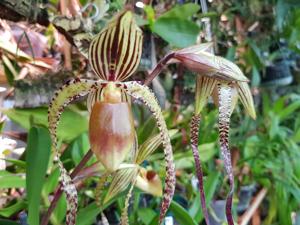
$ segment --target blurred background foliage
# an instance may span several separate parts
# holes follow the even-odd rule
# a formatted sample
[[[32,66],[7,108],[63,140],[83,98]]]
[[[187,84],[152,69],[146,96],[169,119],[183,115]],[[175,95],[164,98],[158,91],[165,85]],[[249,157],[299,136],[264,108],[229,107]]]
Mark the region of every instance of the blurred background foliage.
[[[231,129],[231,148],[235,177],[234,215],[239,224],[266,225],[300,225],[300,116],[300,2],[296,0],[208,0],[208,13],[201,13],[200,1],[151,0],[137,1],[111,0],[56,0],[4,1],[0,3],[0,80],[1,126],[0,151],[0,224],[39,224],[49,207],[58,186],[59,173],[57,167],[53,166],[47,120],[47,106],[55,90],[71,77],[96,78],[76,42],[78,35],[97,33],[112,16],[125,7],[133,7],[138,22],[145,34],[143,55],[139,71],[132,79],[144,80],[146,74],[161,57],[171,49],[185,47],[204,40],[203,19],[210,18],[215,52],[238,64],[250,79],[258,116],[256,121],[251,120],[238,108],[233,115]],[[195,75],[178,66],[171,66],[153,82],[152,87],[160,102],[169,129],[173,129],[172,141],[177,172],[176,192],[167,219],[175,224],[189,225],[204,224],[195,175],[193,158],[189,144],[189,124],[193,111],[193,98],[195,86]],[[205,191],[212,224],[225,224],[224,203],[228,189],[227,179],[222,172],[222,161],[219,151],[216,121],[218,114],[211,103],[203,114],[199,135],[200,142],[199,149],[205,176]],[[65,167],[72,171],[89,149],[88,134],[88,112],[83,98],[68,107],[57,130]],[[101,209],[95,203],[94,189],[101,172],[89,172],[97,160],[93,157],[84,169],[75,177],[79,192],[79,202],[78,225],[101,224]],[[131,224],[151,225],[157,222],[160,199],[147,194],[136,188],[129,209]],[[137,102],[133,107],[139,145],[156,135],[155,123],[148,111]],[[102,207],[110,224],[118,224],[125,197],[125,192],[116,196]],[[155,171],[164,180],[163,153],[159,147],[142,165],[147,169]],[[66,199],[60,198],[50,218],[50,224],[57,225],[65,223]],[[54,21],[62,15],[67,17],[62,30]],[[75,21],[83,23],[79,30]],[[75,19],[73,25],[70,18]]]

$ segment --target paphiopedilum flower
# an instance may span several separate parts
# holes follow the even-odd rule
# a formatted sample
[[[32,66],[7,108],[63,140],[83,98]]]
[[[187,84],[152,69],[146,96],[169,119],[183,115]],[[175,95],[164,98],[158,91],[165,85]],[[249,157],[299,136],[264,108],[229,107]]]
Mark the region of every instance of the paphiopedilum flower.
[[[247,113],[255,120],[256,115],[252,97],[248,83],[248,80],[238,66],[224,58],[210,53],[211,43],[204,43],[172,52],[166,55],[156,66],[144,84],[149,84],[153,78],[159,74],[164,66],[173,63],[180,63],[188,69],[196,73],[195,111],[191,123],[191,145],[195,162],[197,175],[199,182],[199,187],[202,207],[206,223],[209,225],[208,215],[203,187],[203,176],[198,148],[198,135],[200,119],[200,115],[208,100],[209,96],[213,95],[213,98],[219,110],[219,132],[221,153],[224,159],[225,168],[229,178],[230,188],[226,203],[226,215],[229,225],[234,225],[231,211],[232,203],[232,199],[234,188],[234,183],[229,146],[229,131],[230,117],[236,105],[238,99],[240,99]]]
[[[154,196],[162,197],[163,192],[162,183],[160,178],[156,172],[151,169],[142,167],[141,164],[161,145],[163,140],[160,138],[160,134],[153,136],[148,138],[143,144],[139,146],[135,145],[135,150],[130,162],[128,163],[122,163],[117,171],[111,172],[105,172],[101,177],[98,183],[96,190],[96,199],[97,203],[100,207],[108,202],[112,199],[118,194],[126,190],[130,186],[125,202],[125,206],[121,218],[121,224],[128,224],[128,220],[127,209],[129,205],[129,200],[131,196],[134,186],[145,192]],[[104,186],[110,176],[111,180],[108,190],[105,194],[106,195],[102,197]],[[171,137],[178,131],[175,130],[170,130],[169,133]]]
[[[164,193],[161,208],[159,225],[161,223],[168,208],[171,202],[175,187],[175,168],[173,160],[172,148],[165,121],[164,121],[160,107],[154,95],[149,88],[134,81],[124,82],[124,80],[130,77],[136,70],[140,62],[142,49],[142,31],[137,25],[131,12],[125,11],[114,17],[92,41],[89,47],[88,56],[89,62],[94,72],[100,79],[96,81],[92,80],[78,79],[70,81],[62,87],[55,95],[49,106],[48,120],[52,141],[52,149],[55,155],[55,160],[58,164],[61,174],[61,182],[66,195],[68,209],[66,219],[67,224],[75,224],[77,205],[77,192],[73,182],[60,159],[60,153],[58,152],[56,131],[60,116],[66,105],[78,97],[88,95],[88,108],[90,112],[89,133],[91,148],[97,158],[105,168],[108,174],[118,171],[121,164],[132,150],[134,155],[135,143],[135,131],[131,109],[131,97],[139,99],[149,108],[155,119],[160,133],[159,137],[163,145],[166,164],[166,175]],[[120,174],[122,182],[126,178],[126,174],[133,174],[128,172],[125,174]],[[131,170],[136,171],[135,166]]]

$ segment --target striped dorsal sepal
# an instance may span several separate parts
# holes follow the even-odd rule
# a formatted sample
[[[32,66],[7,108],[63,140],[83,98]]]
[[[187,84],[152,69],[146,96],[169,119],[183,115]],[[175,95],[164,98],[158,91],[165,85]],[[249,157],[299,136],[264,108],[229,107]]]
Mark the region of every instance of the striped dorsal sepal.
[[[142,49],[142,32],[135,22],[133,15],[130,11],[125,11],[112,19],[107,25],[91,42],[89,50],[89,60],[93,70],[101,79],[109,81],[120,81],[124,80],[134,73],[138,66],[140,61]]]

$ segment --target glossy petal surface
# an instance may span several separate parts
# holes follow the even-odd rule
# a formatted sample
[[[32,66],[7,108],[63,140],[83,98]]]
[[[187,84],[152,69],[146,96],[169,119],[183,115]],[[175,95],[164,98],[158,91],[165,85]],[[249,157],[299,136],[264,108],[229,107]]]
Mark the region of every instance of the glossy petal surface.
[[[108,171],[115,171],[124,160],[126,156],[131,149],[133,145],[134,141],[134,130],[133,119],[131,111],[129,104],[124,102],[115,104],[100,102],[96,102],[93,107],[90,118],[89,127],[89,136],[92,150],[96,156]]]

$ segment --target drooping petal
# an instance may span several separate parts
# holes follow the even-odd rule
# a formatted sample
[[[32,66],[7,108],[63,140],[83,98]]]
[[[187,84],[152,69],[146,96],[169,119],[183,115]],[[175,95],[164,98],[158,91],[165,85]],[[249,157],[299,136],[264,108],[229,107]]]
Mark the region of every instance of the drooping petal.
[[[93,70],[102,80],[117,81],[122,81],[129,77],[137,68],[140,61],[142,49],[142,32],[136,23],[131,12],[129,11],[125,11],[114,17],[107,25],[93,40],[90,45],[89,52],[89,60]]]
[[[110,200],[118,194],[123,191],[125,191],[129,184],[133,182],[137,176],[138,168],[136,165],[132,164],[126,168],[122,168],[116,171],[112,176],[112,180],[109,187],[108,191],[103,201],[103,204],[107,203]]]
[[[63,111],[65,106],[78,97],[83,96],[89,93],[94,86],[100,85],[99,82],[92,81],[86,80],[75,79],[75,80],[70,81],[60,88],[60,90],[56,93],[49,106],[48,112],[48,116],[49,128],[51,136],[52,142],[52,150],[54,153],[54,159],[58,164],[61,174],[61,181],[63,189],[66,194],[67,202],[67,209],[66,222],[68,225],[75,224],[76,215],[77,207],[77,192],[74,184],[68,173],[60,160],[60,153],[58,152],[57,139],[57,128],[60,118],[60,116]]]
[[[228,85],[230,85],[232,89],[231,90],[231,98],[230,115],[231,115],[237,104],[238,100],[238,92],[236,83],[230,82],[228,82]],[[212,98],[214,103],[218,108],[219,106],[219,87],[220,86],[216,85],[212,93]]]
[[[249,115],[250,116],[254,119],[256,119],[256,114],[252,96],[248,83],[244,82],[238,82],[238,94],[239,98],[241,101],[246,111]]]
[[[195,112],[198,116],[202,111],[203,109],[206,104],[209,97],[214,89],[215,85],[216,87],[217,80],[205,76],[199,75],[198,75],[196,79],[196,83],[195,100]]]
[[[206,204],[204,189],[203,180],[203,174],[200,157],[198,149],[198,144],[199,126],[201,118],[199,114],[194,114],[191,121],[191,127],[190,125],[191,133],[191,144],[194,160],[195,161],[196,173],[198,180],[198,185],[200,193],[200,199],[204,217],[207,225],[210,225],[207,207]]]
[[[220,145],[222,156],[223,156],[225,169],[229,179],[230,188],[230,192],[228,194],[226,201],[226,216],[228,225],[234,225],[234,222],[232,214],[232,201],[234,189],[234,179],[231,161],[231,156],[229,146],[229,135],[230,119],[232,103],[231,104],[232,98],[232,86],[227,83],[218,83],[219,106],[219,127]]]
[[[124,87],[126,92],[133,97],[142,100],[144,104],[148,107],[156,119],[157,125],[160,131],[161,136],[164,149],[165,158],[166,164],[166,174],[165,187],[163,199],[161,206],[159,224],[161,224],[170,205],[172,198],[174,194],[176,180],[175,173],[175,167],[173,159],[172,147],[170,141],[170,139],[165,121],[164,120],[161,110],[157,101],[154,95],[148,87],[140,85],[136,82],[126,82]]]

